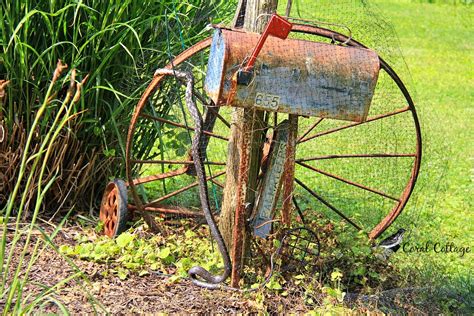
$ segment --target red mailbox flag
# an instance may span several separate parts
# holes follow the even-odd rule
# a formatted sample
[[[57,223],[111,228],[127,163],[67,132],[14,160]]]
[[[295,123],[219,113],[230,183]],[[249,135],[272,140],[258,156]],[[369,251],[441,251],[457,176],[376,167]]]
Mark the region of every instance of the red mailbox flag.
[[[250,58],[247,64],[244,68],[243,71],[247,72],[251,70],[255,63],[256,59],[266,40],[269,35],[282,39],[286,39],[292,28],[292,24],[280,16],[274,13],[271,17],[255,48],[252,53]]]

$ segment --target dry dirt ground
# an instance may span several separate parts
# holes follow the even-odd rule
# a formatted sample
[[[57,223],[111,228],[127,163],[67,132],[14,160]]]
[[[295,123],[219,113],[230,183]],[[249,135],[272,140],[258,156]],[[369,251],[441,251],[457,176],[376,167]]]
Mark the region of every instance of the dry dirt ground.
[[[106,277],[101,273],[107,267],[103,264],[71,258],[66,259],[50,247],[45,247],[29,273],[29,281],[25,290],[25,296],[36,297],[41,291],[73,276],[80,269],[86,278],[76,277],[57,288],[51,296],[65,306],[71,314],[142,314],[154,314],[159,312],[185,314],[267,313],[272,314],[303,313],[308,312],[323,302],[323,294],[316,295],[312,298],[316,305],[308,306],[305,302],[303,290],[297,287],[287,289],[288,295],[282,296],[266,290],[252,293],[244,293],[226,290],[207,290],[194,286],[188,281],[170,282],[168,278],[153,273],[142,276],[131,273],[126,280],[120,280],[117,276],[110,274]],[[426,304],[412,304],[416,297],[408,297],[414,293],[414,289],[407,291],[386,292],[390,295],[373,297],[350,294],[346,296],[345,306],[351,308],[342,310],[348,312],[377,314],[383,311],[418,314],[428,314],[439,310]],[[79,226],[62,228],[54,239],[55,245],[75,244],[73,237],[82,230]],[[38,313],[60,313],[58,306],[51,302],[34,311]],[[52,233],[53,227],[44,225],[43,229]],[[38,230],[33,239],[43,238]],[[18,256],[14,256],[13,266],[17,266]],[[20,240],[18,249],[22,249],[24,240]],[[342,309],[333,309],[331,313],[337,313]],[[0,301],[0,309],[2,311],[4,302]]]
[[[107,267],[102,264],[70,258],[70,263],[61,255],[50,247],[46,247],[41,253],[29,274],[29,281],[25,290],[25,294],[34,297],[46,287],[51,287],[64,280],[73,276],[80,269],[89,281],[77,277],[59,287],[52,296],[66,306],[71,314],[107,313],[118,314],[156,313],[160,312],[173,313],[252,313],[266,310],[271,313],[283,313],[287,311],[300,312],[308,311],[307,307],[302,303],[301,294],[297,292],[291,293],[286,297],[265,294],[265,305],[256,302],[255,294],[251,295],[243,293],[225,290],[208,290],[197,287],[185,280],[177,283],[170,283],[168,278],[155,274],[150,274],[142,276],[132,273],[124,281],[113,275],[103,276],[101,272]],[[53,241],[57,245],[76,243],[73,238],[81,229],[77,227],[68,227],[61,230]],[[52,302],[45,305],[39,313],[54,313],[59,311],[58,307]],[[34,234],[33,239],[42,238],[39,231]],[[17,246],[20,251],[25,240],[21,240]],[[18,256],[13,258],[13,266],[17,266]],[[52,228],[42,227],[47,231],[52,231]],[[4,302],[0,301],[0,309]],[[71,260],[75,266],[71,265]]]

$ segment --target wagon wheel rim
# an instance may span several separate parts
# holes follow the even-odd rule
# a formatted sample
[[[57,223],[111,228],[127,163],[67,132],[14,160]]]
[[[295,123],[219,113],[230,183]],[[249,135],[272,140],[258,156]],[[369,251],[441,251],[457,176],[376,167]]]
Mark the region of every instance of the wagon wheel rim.
[[[409,111],[411,113],[416,135],[416,147],[414,152],[409,155],[414,158],[409,180],[396,204],[392,209],[368,234],[371,239],[375,239],[383,233],[395,220],[400,214],[404,208],[413,190],[417,179],[420,166],[421,156],[421,144],[422,146],[420,127],[414,104],[408,91],[398,76],[388,64],[384,60],[380,58],[381,69],[383,69],[396,84],[403,95],[408,104],[406,108],[399,109],[389,116]],[[138,193],[137,187],[134,181],[132,169],[133,161],[131,154],[133,139],[135,132],[137,122],[142,111],[151,95],[160,85],[164,76],[155,76],[143,94],[137,106],[133,115],[127,137],[126,152],[126,171],[128,184],[138,210],[143,210],[145,205],[141,200]],[[365,47],[362,44],[339,33],[327,29],[306,25],[300,25],[294,24],[292,32],[303,33],[324,37],[342,42],[347,42],[348,46]],[[182,63],[197,53],[209,47],[211,43],[212,38],[207,38],[186,50],[176,57],[172,63],[168,64],[165,68],[172,69],[173,67]],[[296,184],[300,186],[306,186],[306,189],[312,189],[298,179],[295,179]],[[321,201],[321,198],[314,190],[312,195]],[[342,216],[342,211],[339,215],[349,222],[351,222],[347,216]],[[359,230],[361,227],[355,223],[350,223]],[[299,165],[306,165],[304,161],[299,161]],[[328,202],[326,206],[335,211]],[[182,167],[187,168],[189,163]]]

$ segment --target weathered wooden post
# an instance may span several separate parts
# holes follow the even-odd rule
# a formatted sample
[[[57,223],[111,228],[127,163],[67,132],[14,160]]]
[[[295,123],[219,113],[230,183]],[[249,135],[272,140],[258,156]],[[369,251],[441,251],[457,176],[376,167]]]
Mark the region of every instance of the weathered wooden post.
[[[231,286],[238,287],[240,279],[240,272],[244,261],[246,249],[248,248],[249,233],[246,229],[246,223],[255,201],[257,186],[257,179],[261,157],[261,151],[265,137],[263,130],[265,126],[263,119],[263,112],[253,109],[246,109],[234,108],[233,111],[231,135],[228,148],[227,175],[223,199],[222,211],[220,219],[220,228],[227,246],[230,251],[233,264]],[[241,13],[245,12],[243,23],[243,28],[248,31],[255,32],[261,32],[268,21],[268,17],[256,18],[262,14],[270,14],[276,12],[278,0],[241,0],[234,22],[238,24],[242,22]]]

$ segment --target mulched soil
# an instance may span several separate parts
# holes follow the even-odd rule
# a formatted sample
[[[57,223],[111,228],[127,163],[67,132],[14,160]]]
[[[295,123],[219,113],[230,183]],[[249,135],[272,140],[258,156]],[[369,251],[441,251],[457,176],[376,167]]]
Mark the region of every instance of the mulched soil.
[[[171,284],[167,278],[156,274],[149,274],[142,276],[132,272],[125,280],[120,280],[117,276],[110,274],[104,277],[102,273],[106,267],[102,264],[69,258],[85,275],[89,281],[77,277],[62,285],[51,296],[65,305],[71,314],[109,313],[118,315],[127,314],[155,314],[159,312],[185,314],[200,314],[259,313],[264,312],[272,314],[303,313],[307,312],[316,306],[306,306],[301,288],[295,287],[288,290],[288,295],[284,297],[268,291],[253,293],[244,293],[226,290],[206,290],[193,285],[188,280]],[[387,312],[421,314],[441,312],[434,306],[426,306],[427,300],[415,307],[416,296],[408,297],[420,289],[406,292],[396,290],[392,293],[387,291],[391,295],[366,296],[348,293],[346,305],[358,312],[365,312],[369,310],[373,313]],[[46,287],[50,287],[72,276],[78,271],[59,254],[50,247],[45,247],[29,274],[29,281],[25,290],[26,296],[34,297]],[[56,245],[75,244],[73,237],[83,229],[78,226],[62,228],[54,240]],[[57,313],[60,309],[52,302],[43,305],[39,313]],[[25,240],[20,240],[13,262],[13,266],[17,265],[19,254]],[[50,233],[54,228],[43,223],[42,228]],[[38,230],[33,237],[33,245],[35,240],[43,237]],[[316,303],[322,301],[322,296],[313,298]],[[4,303],[0,301],[0,311]],[[25,256],[29,260],[29,252]]]
[[[102,264],[70,258],[73,262],[87,277],[90,282],[86,282],[79,278],[72,279],[54,292],[53,297],[67,307],[71,314],[108,313],[120,315],[122,314],[153,313],[161,312],[182,314],[186,313],[250,313],[262,311],[263,306],[257,303],[253,294],[243,293],[225,290],[209,290],[200,288],[185,280],[177,283],[169,283],[168,278],[155,274],[140,276],[132,272],[125,280],[121,280],[116,276],[111,274],[105,277],[100,273],[106,268]],[[45,287],[50,287],[74,275],[78,271],[60,255],[50,247],[46,247],[39,257],[29,273],[29,281],[25,290],[25,294],[34,297]],[[282,313],[290,311],[300,313],[309,310],[302,302],[300,293],[296,292],[284,297],[266,293],[264,310],[271,313]],[[61,230],[54,240],[56,245],[69,244],[75,244],[73,236],[82,230],[78,227],[68,227]],[[41,313],[58,312],[58,308],[52,302],[42,307]],[[13,260],[13,266],[17,266],[19,251]],[[24,240],[20,240],[17,246],[19,250],[23,248]],[[42,238],[38,231],[32,239]],[[51,231],[51,227],[43,227],[46,231]],[[4,303],[0,301],[0,310]],[[29,260],[29,252],[25,257]]]

